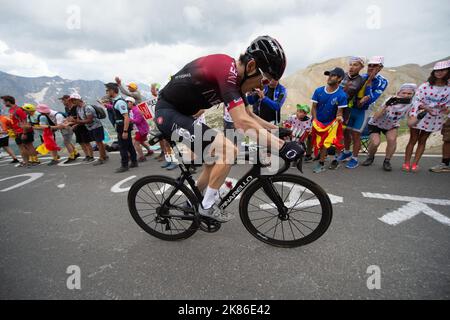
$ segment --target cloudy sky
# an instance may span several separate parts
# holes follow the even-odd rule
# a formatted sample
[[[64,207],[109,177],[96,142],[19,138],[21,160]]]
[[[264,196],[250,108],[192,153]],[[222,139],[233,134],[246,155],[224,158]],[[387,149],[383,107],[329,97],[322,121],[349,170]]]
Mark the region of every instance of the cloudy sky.
[[[408,63],[425,64],[450,55],[450,2],[446,0],[352,0],[330,1],[294,0],[131,0],[59,0],[0,0],[2,16],[0,23],[0,70],[6,72],[24,76],[60,75],[64,78],[108,81],[118,74],[127,81],[152,82],[163,82],[188,62],[200,56],[213,53],[224,53],[237,57],[257,35],[268,34],[277,38],[283,45],[288,57],[288,74],[313,63],[320,62],[330,58],[352,55],[386,55],[386,66],[396,66]]]

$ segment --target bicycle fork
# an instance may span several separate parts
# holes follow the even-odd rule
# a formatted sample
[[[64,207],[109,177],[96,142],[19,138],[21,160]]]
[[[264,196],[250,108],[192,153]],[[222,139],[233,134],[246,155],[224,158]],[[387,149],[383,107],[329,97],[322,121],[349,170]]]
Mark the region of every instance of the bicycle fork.
[[[289,220],[288,208],[284,204],[283,200],[270,179],[271,178],[265,178],[261,181],[262,183],[264,192],[275,205],[278,210],[278,216],[280,220],[285,221]]]

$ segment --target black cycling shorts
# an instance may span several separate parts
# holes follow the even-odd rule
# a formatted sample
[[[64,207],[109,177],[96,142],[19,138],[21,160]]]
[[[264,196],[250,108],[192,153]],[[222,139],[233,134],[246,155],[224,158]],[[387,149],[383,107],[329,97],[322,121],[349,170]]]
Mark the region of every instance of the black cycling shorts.
[[[385,136],[389,130],[380,128],[378,126],[370,125],[370,123],[368,127],[369,131],[369,134],[379,134],[383,133]],[[395,129],[394,127],[393,129]]]
[[[161,98],[155,108],[155,122],[158,128],[168,141],[181,142],[191,149],[198,158],[196,159],[203,159],[203,153],[213,142],[218,132],[213,130],[206,125],[197,123],[193,116],[186,115],[180,112],[176,107]]]

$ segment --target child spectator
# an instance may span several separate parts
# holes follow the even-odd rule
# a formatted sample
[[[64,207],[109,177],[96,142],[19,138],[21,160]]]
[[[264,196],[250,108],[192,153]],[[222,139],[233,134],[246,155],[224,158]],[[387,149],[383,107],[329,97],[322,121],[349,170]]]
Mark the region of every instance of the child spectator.
[[[370,143],[368,152],[369,154],[367,160],[361,165],[365,166],[369,166],[373,164],[375,157],[375,155],[381,142],[380,134],[383,133],[387,139],[386,157],[383,164],[383,169],[386,171],[392,171],[392,167],[390,161],[396,151],[397,143],[398,129],[400,126],[400,122],[410,111],[412,104],[412,100],[418,85],[408,83],[401,86],[396,96],[388,98],[379,111],[372,116],[369,121]],[[400,99],[406,99],[403,101]]]

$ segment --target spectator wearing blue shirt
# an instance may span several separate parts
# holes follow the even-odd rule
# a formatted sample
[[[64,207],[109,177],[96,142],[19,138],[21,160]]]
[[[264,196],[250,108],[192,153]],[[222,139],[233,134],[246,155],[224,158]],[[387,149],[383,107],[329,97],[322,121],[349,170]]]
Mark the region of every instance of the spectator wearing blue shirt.
[[[116,130],[118,135],[118,139],[121,157],[121,167],[115,171],[117,173],[127,172],[129,169],[138,167],[137,154],[133,145],[131,132],[133,128],[128,113],[128,104],[119,94],[119,86],[115,83],[109,83],[105,85],[107,95],[111,98],[115,115]],[[129,167],[129,161],[131,158],[131,164]]]
[[[369,110],[376,102],[387,88],[389,84],[388,80],[379,74],[384,66],[384,57],[380,56],[376,56],[371,58],[368,64],[368,73],[362,76],[365,80],[365,84],[358,95],[356,104],[351,109],[350,117],[347,126],[347,130],[351,130],[351,135],[345,135],[345,151],[336,159],[340,162],[350,159],[350,160],[346,166],[349,169],[356,169],[359,165],[358,157],[361,147],[361,134],[367,127],[370,116],[371,110]],[[353,154],[349,149],[353,141]]]
[[[312,118],[324,126],[331,126],[336,120],[341,123],[343,122],[343,113],[348,104],[348,96],[340,85],[345,76],[344,70],[340,68],[335,68],[334,70],[326,71],[324,75],[328,76],[327,86],[316,89],[312,98]],[[318,164],[314,169],[314,173],[320,173],[325,171],[325,162],[328,152],[327,147],[323,146],[320,150],[320,159]]]
[[[281,109],[286,101],[287,95],[287,91],[285,87],[275,80],[271,80],[270,84],[264,87],[264,90],[256,89],[255,88],[255,92],[247,97],[249,104],[253,105],[254,113],[264,120],[268,122],[278,126],[281,121]]]

